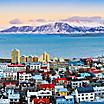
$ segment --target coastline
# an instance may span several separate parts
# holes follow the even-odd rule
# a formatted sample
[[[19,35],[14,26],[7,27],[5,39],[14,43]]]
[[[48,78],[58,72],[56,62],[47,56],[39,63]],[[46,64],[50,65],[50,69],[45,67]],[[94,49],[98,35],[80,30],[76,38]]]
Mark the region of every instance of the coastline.
[[[96,36],[94,37],[99,36],[104,36],[104,33],[100,32],[102,33],[93,33],[95,32],[87,33],[34,33],[20,32],[0,32],[0,35],[24,35],[22,34],[27,35],[47,35],[56,36],[60,36],[73,37],[84,37],[88,36],[92,37]]]

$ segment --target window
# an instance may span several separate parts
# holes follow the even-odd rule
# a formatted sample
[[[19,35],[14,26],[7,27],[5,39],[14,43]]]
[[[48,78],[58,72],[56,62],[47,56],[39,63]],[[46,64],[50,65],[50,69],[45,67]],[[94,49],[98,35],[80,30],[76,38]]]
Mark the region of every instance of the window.
[[[88,97],[85,98],[88,99]]]
[[[9,100],[12,101],[13,101],[13,99]]]
[[[17,99],[14,100],[17,101]]]
[[[82,100],[84,100],[84,97],[82,97]]]
[[[72,101],[72,99],[69,100]]]
[[[85,95],[88,96],[88,94]]]
[[[81,95],[84,96],[84,94]]]
[[[80,98],[78,98],[79,100],[80,103]]]
[[[89,97],[92,99],[93,97],[94,96]]]

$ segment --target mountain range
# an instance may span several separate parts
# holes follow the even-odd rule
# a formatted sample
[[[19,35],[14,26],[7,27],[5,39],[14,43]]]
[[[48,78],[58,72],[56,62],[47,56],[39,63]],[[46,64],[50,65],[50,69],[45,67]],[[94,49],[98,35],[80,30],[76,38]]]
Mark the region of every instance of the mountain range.
[[[94,26],[96,27],[92,26],[94,27],[89,26],[91,27],[85,26],[78,26],[70,25],[70,23],[64,22],[53,22],[55,23],[50,23],[42,25],[36,26],[13,26],[9,28],[1,30],[0,32],[3,33],[26,33],[41,34],[74,34],[81,33],[83,34],[86,33],[84,34],[89,33],[104,33],[104,27],[102,26]]]

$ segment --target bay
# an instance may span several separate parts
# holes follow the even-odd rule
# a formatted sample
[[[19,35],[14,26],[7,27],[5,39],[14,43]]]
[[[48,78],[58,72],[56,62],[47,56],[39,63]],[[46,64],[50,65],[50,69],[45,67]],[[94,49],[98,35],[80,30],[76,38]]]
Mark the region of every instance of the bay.
[[[30,34],[0,34],[0,57],[3,58],[10,58],[11,56],[11,50],[14,48],[16,48],[20,50],[20,54],[23,55],[33,55],[40,56],[43,52],[47,52],[50,53],[51,57],[60,57],[71,58],[90,57],[101,56],[103,54],[104,46],[104,37],[103,35],[99,36],[90,36],[72,37],[64,35],[42,35],[36,34],[38,35]]]

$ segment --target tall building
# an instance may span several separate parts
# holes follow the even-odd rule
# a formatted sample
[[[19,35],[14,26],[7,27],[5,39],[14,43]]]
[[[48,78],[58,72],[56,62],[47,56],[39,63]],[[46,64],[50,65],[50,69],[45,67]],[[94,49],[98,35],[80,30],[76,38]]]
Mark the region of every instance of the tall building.
[[[45,52],[39,57],[39,61],[42,62],[48,62],[50,59],[50,55],[46,52]]]
[[[27,62],[27,57],[25,56],[21,56],[20,59],[20,63],[24,64],[25,63]]]
[[[11,55],[11,59],[12,61],[11,62],[15,64],[20,63],[20,51],[17,49],[13,49]]]
[[[38,62],[38,57],[36,56],[34,56],[32,60],[34,62]]]
[[[28,56],[27,58],[27,62],[30,63],[34,62],[33,61],[33,56]]]

